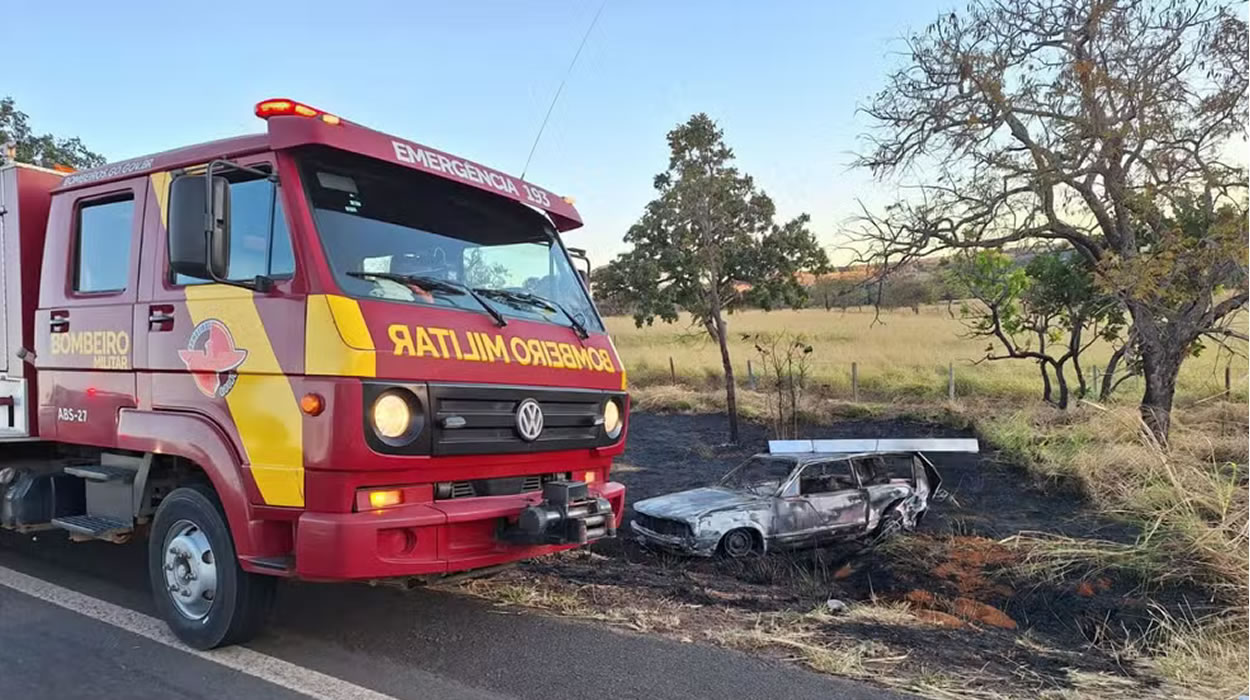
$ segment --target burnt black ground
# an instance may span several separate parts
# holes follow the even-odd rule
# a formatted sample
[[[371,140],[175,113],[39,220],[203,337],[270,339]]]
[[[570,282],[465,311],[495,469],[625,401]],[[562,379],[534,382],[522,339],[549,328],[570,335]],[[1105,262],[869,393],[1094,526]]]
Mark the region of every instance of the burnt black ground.
[[[940,575],[922,550],[913,558],[908,548],[941,547],[953,540],[985,543],[1029,531],[1126,543],[1138,536],[1134,527],[1095,515],[1074,490],[1061,484],[1038,485],[1022,467],[1008,463],[985,445],[981,454],[930,454],[951,497],[935,505],[915,535],[905,535],[902,551],[889,554],[854,546],[777,553],[746,562],[684,558],[650,552],[625,539],[597,544],[592,549],[603,557],[589,562],[575,555],[526,563],[521,570],[530,574],[625,590],[640,600],[656,596],[691,604],[755,612],[809,611],[831,597],[846,601],[895,600],[919,588],[948,601],[967,594],[956,580]],[[981,625],[965,629],[877,624],[840,624],[829,630],[830,640],[882,640],[915,656],[936,671],[1015,679],[1034,688],[1068,688],[1069,669],[1134,677],[1145,690],[1155,683],[1118,654],[1115,643],[1139,636],[1151,625],[1150,602],[1200,611],[1208,604],[1196,589],[1147,590],[1149,582],[1110,579],[1090,596],[1077,595],[1078,578],[1066,581],[1030,580],[987,566],[985,588],[972,597],[1007,612],[1020,626],[1012,631]],[[631,416],[630,441],[612,476],[626,485],[628,502],[712,483],[742,459],[766,449],[767,427],[744,421],[739,446],[726,445],[726,418],[722,415],[669,415],[636,413]],[[803,437],[826,438],[907,437],[972,437],[971,430],[914,420],[852,419],[804,428]],[[1037,648],[1017,643],[1026,631]]]
[[[1023,531],[1039,531],[1128,542],[1136,535],[1132,528],[1092,516],[1077,496],[1061,488],[1050,492],[1038,488],[1020,467],[1006,463],[985,445],[980,455],[952,453],[928,455],[943,476],[943,488],[956,498],[933,509],[923,528],[929,532],[972,531],[990,537],[1004,537]],[[618,461],[612,478],[626,484],[628,502],[712,483],[733,466],[753,453],[767,451],[768,429],[759,423],[742,422],[740,445],[726,445],[726,418],[722,415],[670,415],[639,413],[631,415],[630,438],[624,457]],[[852,419],[803,428],[804,438],[976,437],[971,430],[912,420],[884,419]]]

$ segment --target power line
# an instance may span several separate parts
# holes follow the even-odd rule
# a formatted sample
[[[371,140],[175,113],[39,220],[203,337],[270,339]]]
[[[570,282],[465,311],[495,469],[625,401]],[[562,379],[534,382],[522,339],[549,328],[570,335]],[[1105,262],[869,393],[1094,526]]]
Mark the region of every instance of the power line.
[[[603,0],[587,28],[559,86],[551,102],[533,143],[521,174],[521,179],[524,179],[533,156],[550,117],[570,75],[582,51],[608,0]]]

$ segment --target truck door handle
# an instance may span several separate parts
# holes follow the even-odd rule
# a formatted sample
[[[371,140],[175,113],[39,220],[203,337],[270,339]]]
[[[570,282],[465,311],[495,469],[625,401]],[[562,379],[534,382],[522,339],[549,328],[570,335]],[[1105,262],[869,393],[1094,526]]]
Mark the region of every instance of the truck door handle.
[[[51,332],[56,333],[63,333],[68,331],[70,324],[68,316],[68,312],[53,312],[50,318],[49,324]]]
[[[173,329],[175,318],[173,314],[173,307],[169,305],[154,305],[149,308],[149,330],[158,332],[169,331]]]

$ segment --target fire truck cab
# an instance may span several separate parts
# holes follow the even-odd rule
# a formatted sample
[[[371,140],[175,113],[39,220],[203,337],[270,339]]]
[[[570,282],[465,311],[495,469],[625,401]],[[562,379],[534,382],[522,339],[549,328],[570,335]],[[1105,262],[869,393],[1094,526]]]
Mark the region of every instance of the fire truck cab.
[[[614,536],[624,509],[624,486],[608,480],[612,459],[624,449],[628,409],[625,371],[560,234],[582,225],[572,201],[483,165],[372,130],[290,99],[257,104],[265,133],[211,142],[67,174],[14,163],[0,168],[0,526],[24,533],[60,529],[78,540],[148,539],[150,581],[157,607],[182,641],[200,649],[241,642],[258,632],[280,577],[330,581],[439,576],[481,570]]]

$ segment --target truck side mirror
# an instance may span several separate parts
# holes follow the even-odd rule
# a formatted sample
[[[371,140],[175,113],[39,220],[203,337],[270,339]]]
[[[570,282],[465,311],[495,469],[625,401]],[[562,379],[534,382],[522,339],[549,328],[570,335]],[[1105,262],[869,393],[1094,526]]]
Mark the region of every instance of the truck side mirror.
[[[205,175],[186,175],[172,180],[169,202],[168,229],[168,243],[170,266],[176,273],[202,279],[221,280],[228,275],[230,250],[230,196],[227,179],[213,176],[210,181]]]
[[[584,267],[578,267],[575,262],[575,269],[586,289],[590,290],[590,279],[592,266],[587,253],[584,249],[576,248],[566,248],[569,255],[572,260],[582,263]]]

